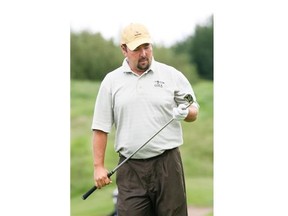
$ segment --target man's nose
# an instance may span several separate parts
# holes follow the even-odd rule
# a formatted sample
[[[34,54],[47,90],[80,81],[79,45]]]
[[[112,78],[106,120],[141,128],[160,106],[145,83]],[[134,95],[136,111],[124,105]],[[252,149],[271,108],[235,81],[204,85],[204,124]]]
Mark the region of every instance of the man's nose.
[[[146,55],[146,50],[143,48],[142,48],[139,50],[140,54],[141,57],[145,57]]]

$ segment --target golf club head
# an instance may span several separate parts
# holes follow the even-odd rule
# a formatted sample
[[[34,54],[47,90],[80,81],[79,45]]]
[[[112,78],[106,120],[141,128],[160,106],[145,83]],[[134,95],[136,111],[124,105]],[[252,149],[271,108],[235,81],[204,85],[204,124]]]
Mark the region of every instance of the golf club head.
[[[191,94],[186,94],[184,97],[185,100],[190,104],[191,104],[195,101],[194,100]]]

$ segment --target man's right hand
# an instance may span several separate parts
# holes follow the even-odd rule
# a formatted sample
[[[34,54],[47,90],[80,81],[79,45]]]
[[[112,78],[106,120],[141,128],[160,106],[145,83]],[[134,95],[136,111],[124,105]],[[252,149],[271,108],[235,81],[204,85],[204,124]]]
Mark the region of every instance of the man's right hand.
[[[105,186],[111,183],[112,183],[111,179],[107,177],[108,171],[103,167],[99,167],[101,168],[94,168],[94,176],[95,186],[99,189],[100,189]]]

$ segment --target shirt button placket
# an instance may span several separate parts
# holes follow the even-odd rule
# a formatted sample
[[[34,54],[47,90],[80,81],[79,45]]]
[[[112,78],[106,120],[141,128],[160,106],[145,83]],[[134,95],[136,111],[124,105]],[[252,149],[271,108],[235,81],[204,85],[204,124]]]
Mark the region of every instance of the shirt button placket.
[[[136,88],[138,93],[142,93],[143,91],[143,85],[141,81],[141,78],[139,78],[137,82]]]

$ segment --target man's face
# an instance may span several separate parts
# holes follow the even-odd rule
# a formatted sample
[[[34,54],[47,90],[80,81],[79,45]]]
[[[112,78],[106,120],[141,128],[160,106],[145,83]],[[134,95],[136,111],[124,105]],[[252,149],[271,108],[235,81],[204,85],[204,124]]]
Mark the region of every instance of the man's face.
[[[132,71],[139,72],[145,72],[150,66],[152,61],[153,53],[153,49],[151,44],[147,43],[139,46],[134,50],[130,50],[127,46],[123,51],[123,49],[122,47],[123,54],[127,57],[129,65]]]

